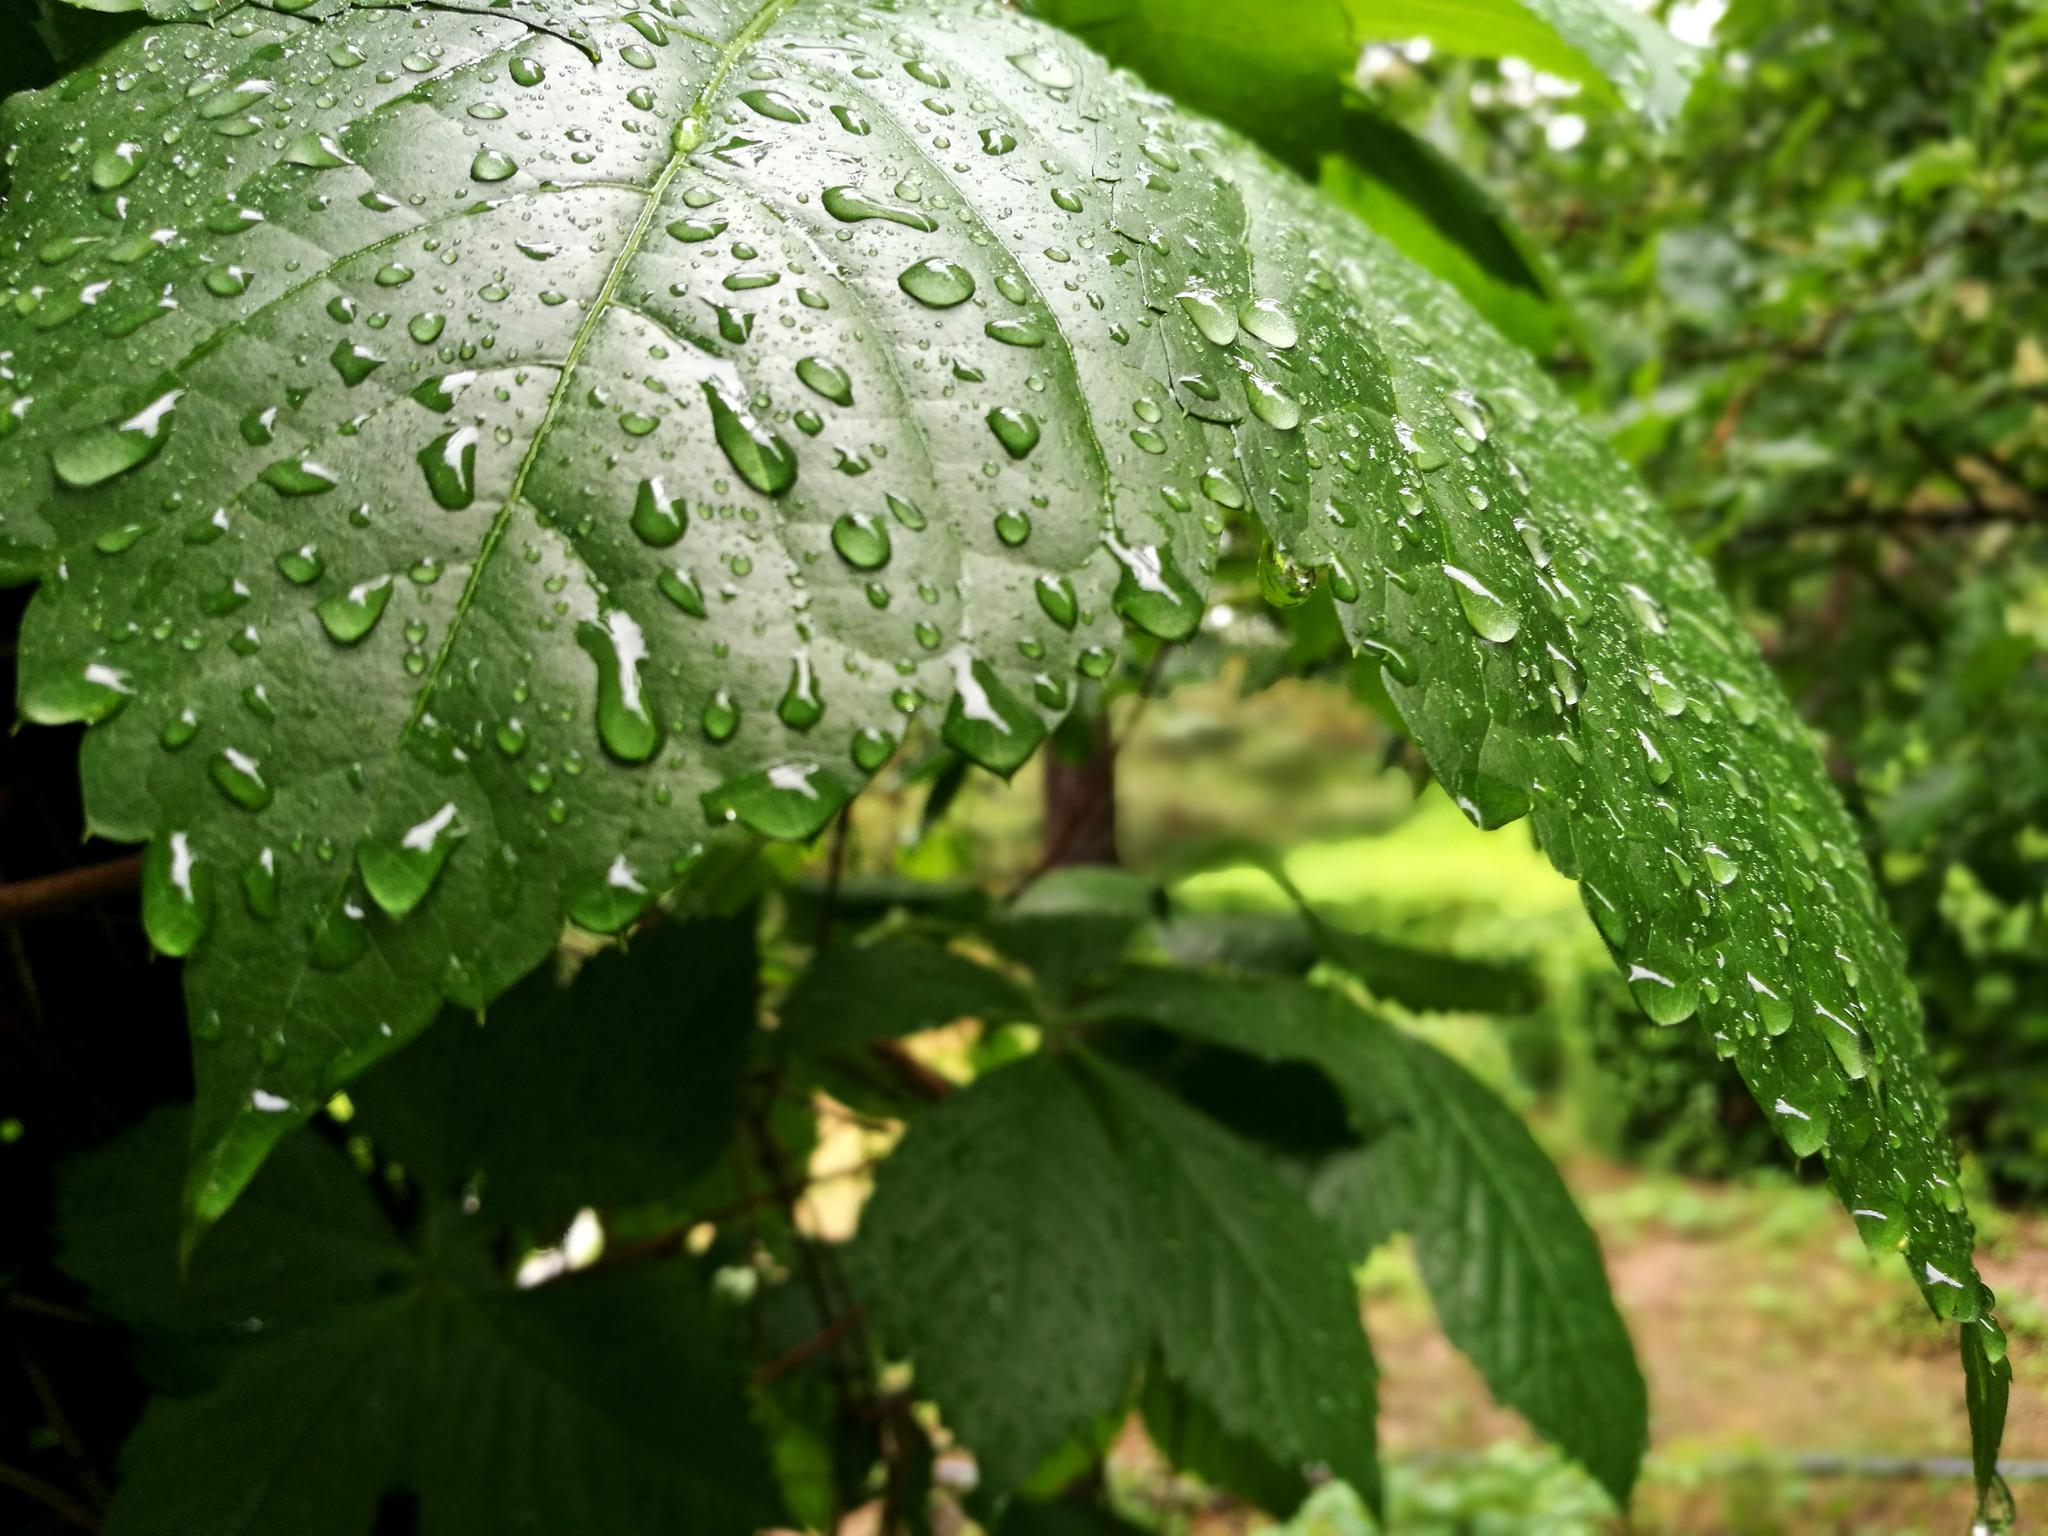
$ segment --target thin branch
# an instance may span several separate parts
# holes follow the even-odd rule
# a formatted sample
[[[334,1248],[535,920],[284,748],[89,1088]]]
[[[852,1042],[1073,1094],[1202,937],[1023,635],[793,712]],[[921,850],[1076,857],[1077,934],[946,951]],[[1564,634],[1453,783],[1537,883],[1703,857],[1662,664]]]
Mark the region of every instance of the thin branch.
[[[133,889],[139,882],[143,856],[136,854],[112,861],[0,885],[0,924],[16,923],[28,918],[54,915],[103,896]]]
[[[765,1363],[753,1373],[752,1384],[757,1387],[767,1385],[832,1349],[865,1324],[865,1311],[856,1307],[829,1324],[820,1331]]]
[[[100,1520],[93,1512],[59,1488],[24,1470],[7,1463],[0,1463],[0,1487],[11,1488],[48,1509],[60,1518],[83,1530],[97,1534],[102,1529]]]

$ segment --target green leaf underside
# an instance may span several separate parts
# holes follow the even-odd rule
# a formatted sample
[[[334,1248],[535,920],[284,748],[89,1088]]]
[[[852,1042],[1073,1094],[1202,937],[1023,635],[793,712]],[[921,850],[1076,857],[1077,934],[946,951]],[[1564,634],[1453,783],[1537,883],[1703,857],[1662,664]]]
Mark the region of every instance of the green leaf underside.
[[[738,1106],[740,1074],[756,1031],[754,911],[736,917],[658,924],[636,935],[628,949],[594,956],[566,987],[545,967],[506,996],[483,1023],[461,1016],[446,1019],[405,1050],[380,1063],[351,1089],[358,1128],[425,1186],[444,1194],[465,1191],[480,1198],[481,1213],[552,1241],[582,1205],[615,1210],[669,1198],[709,1168],[728,1147]]]
[[[189,1284],[177,1277],[176,1195],[184,1141],[181,1113],[163,1113],[77,1168],[64,1190],[65,1267],[91,1286],[97,1306],[129,1323],[175,1366],[123,1452],[120,1489],[107,1514],[111,1536],[354,1536],[370,1527],[382,1494],[412,1490],[425,1536],[596,1528],[653,1532],[753,1529],[778,1517],[765,1459],[751,1438],[737,1371],[701,1286],[687,1269],[617,1271],[523,1292],[506,1289],[448,1222],[431,1226],[423,1254],[406,1251],[368,1205],[362,1181],[340,1153],[309,1133],[291,1138],[194,1262]],[[326,1213],[361,1206],[363,1217],[342,1223]]]
[[[873,1289],[882,1337],[909,1352],[920,1384],[979,1458],[986,1487],[1010,1491],[1069,1438],[1124,1403],[1138,1366],[1154,1349],[1228,1437],[1254,1444],[1283,1466],[1325,1465],[1369,1495],[1375,1490],[1373,1366],[1343,1258],[1304,1204],[1246,1145],[1141,1079],[1113,1066],[1039,1057],[996,1072],[918,1121],[882,1172],[860,1233],[862,1260],[887,1281]]]
[[[1322,574],[1352,641],[1384,659],[1390,695],[1451,794],[1484,826],[1531,812],[1543,847],[1582,887],[1653,1018],[1699,1014],[1797,1149],[1821,1151],[1867,1238],[1897,1246],[1951,1316],[1982,1304],[1911,997],[1849,825],[1800,726],[1698,563],[1542,378],[1443,289],[1223,131],[1180,116],[1033,22],[944,0],[880,14],[820,0],[672,23],[564,6],[597,58],[525,13],[342,12],[318,23],[257,10],[128,39],[64,87],[10,105],[16,197],[8,213],[3,536],[17,572],[42,578],[22,635],[22,709],[35,720],[91,719],[82,769],[94,829],[152,843],[143,903],[153,931],[187,966],[198,1075],[196,1218],[217,1216],[280,1133],[453,999],[480,1004],[540,961],[568,916],[601,929],[625,923],[728,823],[786,836],[819,828],[919,706],[957,748],[1005,770],[1023,759],[1128,621],[1177,637],[1197,623],[1224,505],[1246,504],[1286,560]],[[121,330],[122,368],[86,365]]]
[[[1270,0],[1253,29],[1233,7],[1185,4],[1177,0],[1030,0],[1033,12],[1073,31],[1099,50],[1185,102],[1257,136],[1292,158],[1330,147],[1337,87],[1352,76],[1364,44],[1425,39],[1446,54],[1483,58],[1515,57],[1630,106],[1661,128],[1674,122],[1689,90],[1695,52],[1656,21],[1618,0]]]
[[[1647,1440],[1647,1396],[1626,1330],[1611,1298],[1599,1248],[1556,1171],[1513,1112],[1442,1053],[1364,1014],[1335,994],[1297,981],[1165,970],[1136,974],[1099,1000],[1097,1016],[1135,1018],[1260,1057],[1311,1062],[1337,1086],[1367,1142],[1363,1151],[1342,1154],[1318,1197],[1356,1260],[1397,1229],[1414,1234],[1420,1266],[1447,1335],[1476,1363],[1495,1395],[1586,1466],[1625,1508]]]

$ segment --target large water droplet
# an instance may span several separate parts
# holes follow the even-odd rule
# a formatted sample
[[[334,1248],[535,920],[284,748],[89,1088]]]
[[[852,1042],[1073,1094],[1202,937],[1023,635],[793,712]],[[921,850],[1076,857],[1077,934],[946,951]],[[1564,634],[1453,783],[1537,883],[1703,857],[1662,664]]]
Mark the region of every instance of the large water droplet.
[[[209,764],[209,773],[215,784],[230,801],[245,810],[259,811],[267,807],[273,799],[273,790],[262,775],[260,764],[251,756],[235,748],[226,748]]]
[[[991,431],[1012,459],[1020,460],[1027,456],[1041,439],[1041,426],[1037,417],[1029,412],[1006,407],[996,407],[987,412],[985,419]]]
[[[424,447],[416,457],[431,494],[440,506],[449,510],[461,510],[473,504],[476,490],[475,473],[479,427],[468,425],[443,434]]]
[[[1451,579],[1459,604],[1470,627],[1483,638],[1495,643],[1506,643],[1514,639],[1520,630],[1520,619],[1513,609],[1470,573],[1457,566],[1446,563],[1442,567],[1444,574]]]
[[[316,604],[316,613],[330,637],[340,644],[352,645],[362,640],[374,629],[389,603],[393,589],[393,579],[387,574],[359,584],[345,592],[331,595]]]
[[[878,517],[860,512],[850,511],[840,515],[833,525],[831,537],[835,549],[851,566],[868,571],[887,564],[891,554],[891,542],[887,524]]]
[[[735,405],[715,382],[707,381],[702,386],[712,412],[716,439],[734,468],[751,487],[765,495],[778,496],[787,491],[797,478],[797,462],[794,452],[782,438],[758,424],[744,404]]]
[[[1185,640],[1197,630],[1203,613],[1202,601],[1179,570],[1170,551],[1160,546],[1123,544],[1114,534],[1106,534],[1103,541],[1120,565],[1120,576],[1112,601],[1118,613],[1153,636],[1170,641]]]
[[[388,916],[398,920],[409,914],[430,891],[456,845],[467,833],[452,800],[411,827],[394,840],[366,839],[356,848],[356,863],[369,895]]]
[[[938,224],[931,216],[908,204],[870,195],[853,186],[833,186],[825,189],[821,195],[822,204],[828,214],[843,222],[857,222],[873,219],[885,220],[927,233],[936,232]]]
[[[641,480],[630,522],[634,532],[646,543],[655,547],[670,547],[682,538],[687,528],[687,515],[684,507],[668,490],[662,476]]]
[[[145,852],[141,881],[141,906],[144,929],[154,949],[173,958],[190,954],[204,934],[212,914],[207,870],[191,846],[187,832],[173,831],[153,841]]]
[[[791,671],[785,692],[778,706],[778,716],[787,727],[800,732],[810,730],[824,714],[824,704],[819,695],[815,676],[808,654],[800,651],[793,657]]]
[[[644,763],[656,753],[663,733],[643,690],[639,669],[648,654],[643,631],[629,613],[615,609],[604,614],[600,622],[584,622],[578,626],[578,640],[597,664],[599,679],[597,719],[600,738],[608,752],[623,763]]]
[[[94,428],[58,446],[51,455],[55,473],[66,485],[79,489],[90,488],[145,462],[159,452],[167,438],[177,403],[185,391],[174,389],[164,393],[130,417],[116,424]]]
[[[905,269],[899,276],[899,286],[915,300],[931,308],[950,308],[965,302],[975,291],[975,281],[971,272],[960,264],[944,257],[923,258]]]

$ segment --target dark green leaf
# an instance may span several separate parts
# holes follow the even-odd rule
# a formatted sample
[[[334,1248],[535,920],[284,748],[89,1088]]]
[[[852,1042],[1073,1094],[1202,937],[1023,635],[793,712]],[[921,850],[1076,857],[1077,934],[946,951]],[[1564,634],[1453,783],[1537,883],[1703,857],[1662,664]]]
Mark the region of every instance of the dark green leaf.
[[[991,943],[1026,966],[1049,995],[1063,1001],[1116,968],[1134,934],[1152,918],[1159,893],[1152,883],[1121,869],[1098,866],[1075,866],[1052,869],[1032,883],[1015,900],[992,915],[984,930]]]
[[[179,1189],[190,1138],[190,1115],[182,1109],[164,1109],[111,1145],[78,1159],[66,1169],[60,1188],[61,1267],[89,1288],[95,1307],[137,1332],[154,1373],[175,1382],[206,1374],[223,1354],[258,1332],[283,1330],[377,1295],[411,1264],[358,1174],[317,1135],[293,1136],[269,1162],[228,1225],[179,1271]]]
[[[1090,1062],[1090,1077],[1099,1092],[1132,1189],[1130,1239],[1148,1274],[1146,1305],[1166,1370],[1210,1409],[1223,1433],[1297,1467],[1320,1464],[1376,1503],[1375,1374],[1349,1266],[1304,1201],[1249,1147],[1146,1081],[1106,1062]]]
[[[632,1205],[671,1196],[711,1166],[730,1140],[741,1068],[756,1037],[754,912],[732,918],[660,923],[634,935],[629,946],[593,956],[566,987],[546,970],[527,979],[480,1020],[453,1017],[366,1076],[353,1093],[362,1126],[380,1147],[444,1195],[474,1180],[487,1216],[553,1237],[579,1207]]]
[[[919,1119],[881,1170],[860,1227],[860,1263],[876,1283],[866,1288],[882,1337],[910,1355],[920,1394],[936,1400],[948,1422],[977,1456],[983,1486],[998,1496],[1020,1484],[1068,1438],[1123,1402],[1145,1346],[1147,1309],[1142,1255],[1134,1250],[1130,1194],[1116,1150],[1081,1084],[1062,1062],[1038,1056],[987,1076]]]
[[[1552,1165],[1513,1113],[1446,1056],[1354,1008],[1334,993],[1280,978],[1243,978],[1164,970],[1135,974],[1094,1006],[1096,1016],[1139,1018],[1199,1038],[1261,1055],[1313,1062],[1342,1090],[1368,1143],[1362,1152],[1345,1154],[1317,1197],[1358,1258],[1395,1229],[1414,1232],[1420,1265],[1447,1334],[1477,1364],[1496,1396],[1584,1464],[1625,1507],[1647,1438],[1645,1390],[1625,1328],[1611,1298],[1598,1245]]]
[[[1404,1185],[1405,1224],[1415,1237],[1418,1263],[1447,1336],[1478,1366],[1496,1397],[1583,1464],[1625,1509],[1647,1444],[1647,1399],[1626,1327],[1612,1301],[1600,1248],[1556,1171],[1518,1118],[1463,1068],[1419,1039],[1405,1038],[1416,1125],[1360,1153],[1354,1177]]]
[[[1292,1513],[1307,1495],[1309,1485],[1299,1469],[1278,1462],[1258,1445],[1232,1435],[1224,1429],[1213,1412],[1176,1384],[1161,1369],[1148,1370],[1139,1401],[1147,1436],[1174,1467],[1196,1476],[1213,1487],[1231,1492],[1267,1513],[1283,1517]]]
[[[936,944],[915,940],[886,940],[865,945],[838,944],[818,955],[795,983],[782,1005],[777,1043],[793,1053],[857,1049],[873,1041],[915,1033],[971,1017],[990,1025],[1032,1018],[1033,1005],[1017,985],[998,971]]]
[[[174,1257],[179,1166],[161,1117],[88,1162],[66,1188],[72,1256],[100,1302],[140,1331],[144,1348],[211,1341],[209,1382],[183,1381],[153,1400],[127,1450],[107,1529],[118,1536],[363,1536],[379,1494],[403,1488],[419,1495],[425,1536],[588,1529],[661,1533],[756,1529],[779,1515],[741,1393],[738,1369],[699,1272],[683,1263],[588,1274],[523,1292],[503,1284],[451,1203],[436,1204],[414,1255],[365,1216],[343,1232],[335,1217],[361,1199],[362,1183],[342,1154],[309,1132],[291,1138],[196,1258],[193,1284],[181,1287],[157,1273],[107,1267],[107,1251]],[[234,1341],[220,1338],[232,1307]]]
[[[119,1491],[107,1513],[107,1536],[360,1536],[370,1528],[380,1494],[393,1485],[406,1450],[406,1428],[415,1386],[410,1370],[412,1317],[404,1303],[393,1301],[338,1311],[275,1341],[240,1351],[215,1387],[196,1396],[155,1398],[121,1455]]]

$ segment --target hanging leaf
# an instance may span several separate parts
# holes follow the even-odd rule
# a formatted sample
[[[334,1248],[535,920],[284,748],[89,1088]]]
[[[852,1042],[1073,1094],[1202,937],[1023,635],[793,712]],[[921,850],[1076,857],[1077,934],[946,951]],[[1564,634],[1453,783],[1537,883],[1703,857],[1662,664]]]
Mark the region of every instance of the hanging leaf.
[[[1332,992],[1289,979],[1160,970],[1135,973],[1092,1006],[1092,1017],[1137,1019],[1256,1056],[1315,1064],[1343,1095],[1365,1147],[1339,1156],[1317,1193],[1354,1260],[1399,1229],[1416,1235],[1419,1265],[1447,1334],[1477,1365],[1495,1395],[1586,1466],[1625,1508],[1647,1441],[1647,1401],[1629,1336],[1612,1300],[1597,1242],[1552,1165],[1515,1115],[1449,1057],[1360,1011]]]
[[[1224,510],[1255,517],[1290,590],[1327,584],[1351,644],[1382,660],[1391,702],[1455,799],[1484,827],[1523,815],[1584,894],[1654,1021],[1700,1017],[1798,1153],[1819,1153],[1873,1245],[1900,1248],[1945,1314],[1967,1320],[1984,1306],[1913,1002],[1853,833],[1802,727],[1709,581],[1626,472],[1514,349],[1323,197],[1217,129],[1138,92],[1071,41],[1017,15],[947,0],[876,14],[821,0],[774,0],[671,22],[594,6],[293,17],[244,6],[229,25],[144,28],[60,88],[11,102],[0,534],[12,574],[40,582],[21,635],[21,710],[34,721],[88,721],[82,767],[92,829],[148,842],[142,908],[157,947],[184,956],[199,1080],[193,1224],[218,1216],[282,1132],[453,1001],[477,1007],[539,963],[566,919],[605,932],[630,924],[721,835],[811,836],[847,801],[918,712],[953,749],[1000,773],[1021,765],[1131,625],[1169,641],[1196,630]]]

